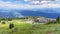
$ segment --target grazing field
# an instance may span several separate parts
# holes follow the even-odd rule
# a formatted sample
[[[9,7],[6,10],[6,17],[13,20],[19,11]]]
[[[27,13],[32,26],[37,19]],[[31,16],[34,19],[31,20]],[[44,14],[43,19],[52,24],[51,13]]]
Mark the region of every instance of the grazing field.
[[[14,22],[13,22],[15,27],[13,29],[9,29],[9,23],[4,24],[0,24],[0,34],[60,34],[60,24],[51,24],[47,25],[41,24],[32,24],[34,25],[23,22],[18,23]]]

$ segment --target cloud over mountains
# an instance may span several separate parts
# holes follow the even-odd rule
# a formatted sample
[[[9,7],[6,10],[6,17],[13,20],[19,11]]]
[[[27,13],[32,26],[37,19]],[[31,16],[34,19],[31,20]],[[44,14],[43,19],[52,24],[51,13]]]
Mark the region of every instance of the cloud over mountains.
[[[55,0],[53,1],[54,0],[49,1],[51,0],[47,1],[49,0],[9,0],[3,1],[5,0],[0,0],[0,8],[7,9],[29,9],[42,8],[60,8],[60,4],[59,0]]]
[[[0,0],[0,12],[9,12],[8,13],[12,10],[12,12],[14,12],[14,14],[20,16],[18,15],[23,15],[19,13],[16,11],[15,13],[13,10],[35,10],[38,11],[36,10],[46,8],[50,8],[54,11],[53,12],[54,13],[60,13],[60,10],[57,10],[55,12],[55,9],[53,10],[54,7],[55,8],[59,8],[60,9],[60,0]],[[53,13],[51,12],[53,11],[50,11],[47,9],[49,12],[47,13]],[[46,12],[48,11],[43,11]],[[2,11],[2,10],[3,10],[4,11]]]

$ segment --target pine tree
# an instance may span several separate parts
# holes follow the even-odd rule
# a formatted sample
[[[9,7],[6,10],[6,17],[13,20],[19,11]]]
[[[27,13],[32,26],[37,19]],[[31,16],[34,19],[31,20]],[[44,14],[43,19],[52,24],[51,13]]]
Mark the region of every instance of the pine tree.
[[[56,19],[56,22],[59,23],[60,21],[59,15]]]
[[[9,29],[12,29],[14,26],[14,24],[12,23],[9,24]]]

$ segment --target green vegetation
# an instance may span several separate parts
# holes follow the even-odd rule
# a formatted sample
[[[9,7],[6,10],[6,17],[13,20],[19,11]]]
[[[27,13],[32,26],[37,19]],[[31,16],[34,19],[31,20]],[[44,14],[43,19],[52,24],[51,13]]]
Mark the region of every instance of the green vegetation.
[[[5,21],[4,21],[0,24],[5,24]]]
[[[59,15],[56,19],[56,22],[59,23],[60,23],[60,19]]]
[[[1,24],[0,25],[0,34],[50,34],[51,33],[56,34],[60,34],[60,24],[49,24],[49,25],[37,24],[34,25],[25,23],[14,23],[15,27],[12,29],[7,28],[9,27],[9,24],[3,24],[5,25]]]
[[[56,19],[56,21],[50,21],[46,24],[60,24],[60,18],[59,15]]]
[[[39,17],[34,16],[34,17],[29,16],[29,17],[16,18],[1,18],[0,21],[1,21],[0,24],[0,34],[60,34],[60,18],[58,16],[56,20],[57,21],[49,21],[46,26],[46,24],[33,24],[27,23],[30,21],[27,19],[32,19],[34,22],[40,22],[37,20],[36,19],[41,17],[37,16]],[[26,19],[28,20],[25,20]],[[34,21],[34,20],[35,20],[36,21]]]
[[[9,24],[9,29],[12,29],[14,26],[14,24],[12,23]]]

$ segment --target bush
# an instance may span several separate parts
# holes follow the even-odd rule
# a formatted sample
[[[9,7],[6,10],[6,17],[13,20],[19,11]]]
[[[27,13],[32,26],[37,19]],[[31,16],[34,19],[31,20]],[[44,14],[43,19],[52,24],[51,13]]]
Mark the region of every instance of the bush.
[[[12,29],[14,26],[14,24],[12,23],[9,24],[9,29]]]
[[[7,18],[8,21],[12,21],[12,18]]]
[[[50,21],[46,24],[56,24],[56,21]]]
[[[3,21],[2,24],[5,24],[5,21]]]

